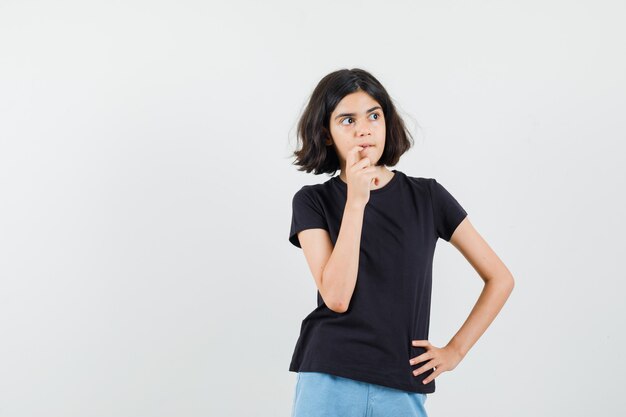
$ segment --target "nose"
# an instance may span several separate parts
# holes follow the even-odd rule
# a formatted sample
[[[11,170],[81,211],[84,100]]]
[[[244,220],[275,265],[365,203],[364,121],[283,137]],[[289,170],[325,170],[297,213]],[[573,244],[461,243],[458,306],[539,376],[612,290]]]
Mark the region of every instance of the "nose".
[[[371,133],[366,123],[358,123],[357,125],[356,123],[355,129],[358,136],[370,135]]]

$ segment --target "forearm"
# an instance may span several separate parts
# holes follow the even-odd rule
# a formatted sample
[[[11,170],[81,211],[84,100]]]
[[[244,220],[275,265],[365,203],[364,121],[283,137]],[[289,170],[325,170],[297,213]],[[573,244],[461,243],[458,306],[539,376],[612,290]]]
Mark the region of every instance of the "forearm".
[[[493,321],[502,308],[512,291],[514,286],[514,281],[512,275],[508,274],[501,278],[487,280],[475,305],[464,323],[447,345],[464,357],[471,348],[482,335]]]
[[[355,288],[358,271],[359,258],[362,227],[364,212],[364,207],[348,203],[345,207],[340,228],[339,234],[332,253],[324,269],[322,277],[322,285],[329,300],[333,300],[331,309],[344,313],[347,309]]]

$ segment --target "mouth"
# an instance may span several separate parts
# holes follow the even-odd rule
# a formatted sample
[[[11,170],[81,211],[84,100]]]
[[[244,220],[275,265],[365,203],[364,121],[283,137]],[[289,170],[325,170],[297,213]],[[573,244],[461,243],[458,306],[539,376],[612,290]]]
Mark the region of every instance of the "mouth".
[[[364,143],[363,144],[359,144],[359,146],[363,147],[365,149],[373,146],[375,145]]]

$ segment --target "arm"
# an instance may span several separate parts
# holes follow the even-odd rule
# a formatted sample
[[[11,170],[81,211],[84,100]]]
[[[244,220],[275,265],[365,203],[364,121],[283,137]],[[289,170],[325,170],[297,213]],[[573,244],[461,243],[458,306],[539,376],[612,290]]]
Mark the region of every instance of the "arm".
[[[450,243],[460,251],[476,271],[484,283],[483,289],[468,317],[459,330],[453,337],[447,345],[463,358],[470,349],[493,321],[502,308],[514,288],[514,278],[508,269],[483,238],[474,228],[467,217],[459,226],[450,239]]]
[[[427,352],[419,355],[414,363],[419,363],[429,359],[430,361],[415,371],[416,376],[436,366],[436,370],[422,382],[427,383],[445,371],[453,370],[494,320],[510,295],[514,287],[514,278],[508,269],[466,217],[459,225],[451,236],[450,241],[464,256],[477,272],[484,283],[483,289],[476,303],[465,322],[445,347],[441,348],[434,347],[427,341],[414,341],[413,346],[426,346]]]
[[[347,196],[337,241],[333,249],[328,233],[323,230],[312,231],[302,230],[298,235],[306,258],[314,277],[321,296],[328,307],[338,313],[346,313],[355,288],[358,272],[361,235],[365,208],[370,196],[370,186],[373,180],[378,180],[375,166],[371,166],[370,158],[360,158],[359,153],[363,148],[357,145],[350,149],[346,158]]]
[[[327,230],[319,229],[309,229],[301,231],[298,235],[303,251],[322,297],[329,308],[338,313],[342,313],[346,311],[355,288],[358,270],[361,235],[364,211],[364,206],[347,201],[336,243],[333,249]]]

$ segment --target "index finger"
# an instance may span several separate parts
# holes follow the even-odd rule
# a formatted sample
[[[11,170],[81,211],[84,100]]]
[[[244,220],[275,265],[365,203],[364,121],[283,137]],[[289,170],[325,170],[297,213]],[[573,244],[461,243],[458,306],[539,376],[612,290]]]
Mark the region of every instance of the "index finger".
[[[357,159],[358,152],[364,148],[358,145],[350,149],[350,150],[347,155],[347,167],[350,167],[356,163],[361,158]]]

